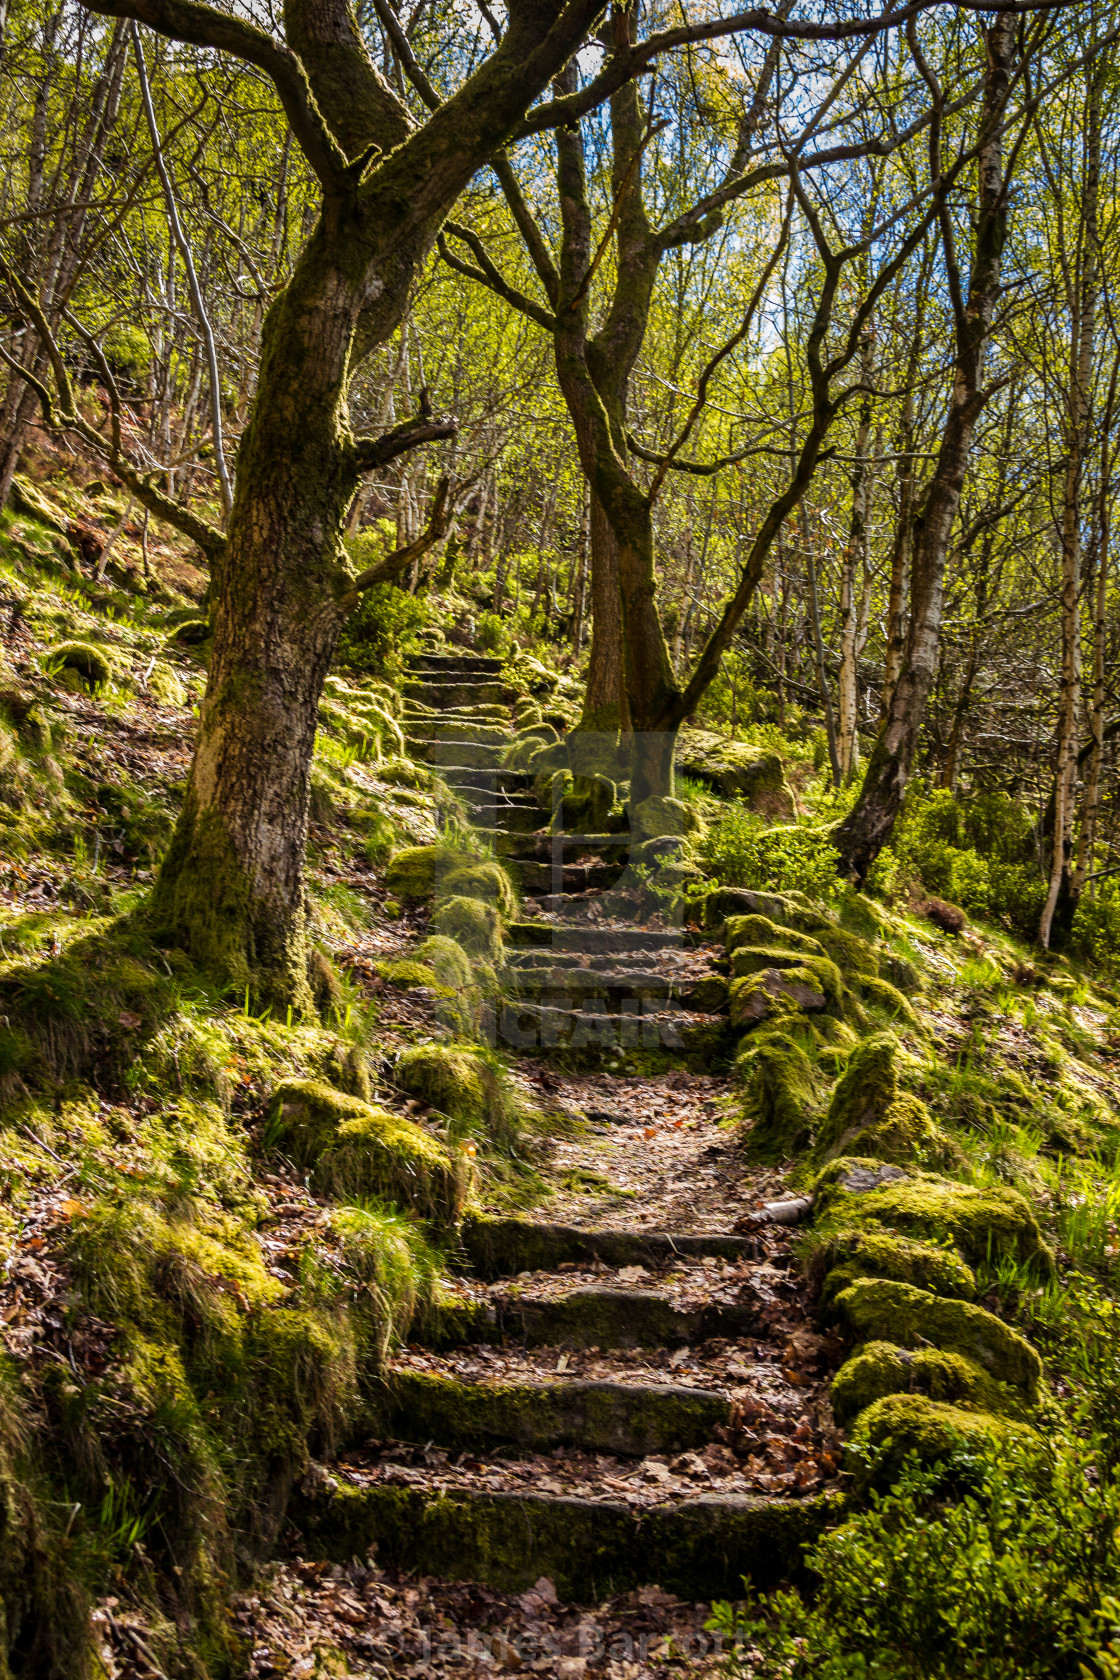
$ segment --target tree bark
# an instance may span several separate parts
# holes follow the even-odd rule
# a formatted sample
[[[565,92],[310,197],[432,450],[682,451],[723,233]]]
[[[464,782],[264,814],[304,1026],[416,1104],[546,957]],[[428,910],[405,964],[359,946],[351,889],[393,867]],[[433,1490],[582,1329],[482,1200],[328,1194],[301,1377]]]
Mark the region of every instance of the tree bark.
[[[1016,40],[1016,20],[1000,14],[985,31],[988,56],[978,166],[978,200],[972,263],[966,297],[956,276],[955,236],[945,195],[940,193],[942,245],[954,298],[955,346],[953,387],[933,476],[917,521],[912,561],[911,610],[903,660],[887,717],[874,746],[858,800],[834,834],[842,872],[862,885],[883,846],[888,842],[901,806],[917,749],[919,731],[936,674],[940,647],[945,565],[976,423],[988,396],[983,384],[985,353],[998,297],[1008,217],[1003,142],[1004,112],[1011,84]],[[931,131],[931,173],[936,189],[942,179],[940,123]],[[943,96],[935,85],[934,98],[939,105]]]

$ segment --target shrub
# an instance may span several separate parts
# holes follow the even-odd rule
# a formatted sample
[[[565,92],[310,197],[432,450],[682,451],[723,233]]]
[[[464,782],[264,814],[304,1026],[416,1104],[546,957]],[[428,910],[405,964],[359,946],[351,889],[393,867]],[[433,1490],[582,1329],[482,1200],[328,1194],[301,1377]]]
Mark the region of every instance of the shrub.
[[[708,873],[724,885],[802,893],[815,898],[829,897],[838,889],[838,855],[826,830],[792,826],[767,827],[744,803],[736,802],[726,805],[697,848]]]
[[[430,606],[425,597],[411,595],[394,584],[379,584],[362,594],[359,605],[346,621],[339,637],[336,662],[353,670],[378,675],[399,675],[408,655],[417,649],[416,631],[430,622]],[[372,546],[365,533],[349,545],[353,562],[359,568],[376,560],[382,545]]]

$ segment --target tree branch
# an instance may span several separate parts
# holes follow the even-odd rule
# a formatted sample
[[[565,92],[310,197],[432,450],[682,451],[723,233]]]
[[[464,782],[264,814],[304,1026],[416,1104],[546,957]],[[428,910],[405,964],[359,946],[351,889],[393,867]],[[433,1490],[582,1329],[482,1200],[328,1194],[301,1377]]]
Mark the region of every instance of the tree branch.
[[[557,325],[556,317],[505,279],[491,259],[482,240],[472,231],[455,222],[447,221],[437,240],[441,258],[454,270],[473,280],[486,286],[505,301],[527,316],[548,332],[555,332]],[[458,257],[449,248],[445,237],[448,232],[468,245],[478,262],[477,268]]]
[[[390,461],[422,444],[454,437],[458,430],[458,421],[451,415],[439,420],[433,416],[426,388],[421,393],[420,414],[403,422],[378,437],[359,438],[355,440],[353,459],[358,471],[365,472],[387,465]]]
[[[316,102],[305,71],[297,55],[250,22],[195,0],[85,0],[88,9],[99,15],[135,19],[168,38],[229,53],[259,68],[272,80],[293,133],[325,191],[337,192],[343,183],[347,159],[335,141]]]
[[[426,529],[414,542],[389,554],[355,578],[339,599],[338,605],[345,614],[357,607],[359,595],[376,584],[392,581],[418,559],[445,535],[450,519],[449,496],[451,479],[446,474],[440,479]]]

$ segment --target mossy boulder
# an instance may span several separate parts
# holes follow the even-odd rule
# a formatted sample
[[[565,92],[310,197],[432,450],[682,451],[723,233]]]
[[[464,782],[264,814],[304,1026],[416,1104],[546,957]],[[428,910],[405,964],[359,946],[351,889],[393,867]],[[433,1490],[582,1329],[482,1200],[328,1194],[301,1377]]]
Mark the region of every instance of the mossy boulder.
[[[723,923],[723,937],[725,948],[732,955],[740,948],[777,948],[805,953],[820,957],[826,955],[823,946],[813,937],[777,923],[768,916],[755,912],[728,914]]]
[[[433,915],[431,924],[436,933],[455,941],[468,954],[485,958],[491,962],[498,962],[502,956],[504,924],[497,906],[473,896],[454,895],[441,901]]]
[[[808,1145],[818,1105],[811,1062],[802,1046],[786,1033],[770,1029],[752,1037],[736,1061],[736,1073],[745,1086],[741,1115],[746,1124],[745,1151],[749,1159],[770,1162],[782,1161]]]
[[[704,825],[697,811],[687,802],[668,796],[654,796],[630,807],[631,832],[636,839],[651,839],[663,836],[683,836],[697,835],[703,831]]]
[[[913,1240],[890,1232],[865,1227],[840,1229],[827,1237],[813,1256],[813,1272],[818,1276],[825,1274],[820,1296],[825,1306],[860,1277],[875,1277],[909,1284],[934,1294],[971,1301],[976,1293],[975,1275],[953,1248]]]
[[[104,650],[92,643],[81,641],[65,641],[50,648],[46,656],[48,668],[58,672],[61,684],[76,691],[82,688],[92,691],[108,683],[112,675],[112,665]]]
[[[918,1027],[919,1023],[917,1015],[908,999],[891,982],[869,974],[860,974],[855,978],[858,992],[864,1002],[911,1027]]]
[[[864,1492],[869,1484],[885,1490],[897,1480],[906,1459],[913,1454],[926,1466],[959,1457],[965,1461],[992,1454],[1013,1445],[1030,1450],[1039,1447],[1038,1435],[1026,1425],[994,1414],[909,1393],[889,1395],[874,1402],[860,1414],[850,1440],[848,1465],[855,1475],[857,1489]]]
[[[416,1046],[405,1051],[397,1064],[396,1080],[408,1094],[453,1119],[462,1121],[473,1127],[485,1125],[489,1113],[493,1071],[477,1053],[466,1047],[431,1044]]]
[[[878,1225],[934,1240],[949,1238],[972,1266],[1008,1255],[1032,1267],[1044,1279],[1054,1274],[1054,1259],[1030,1207],[1022,1195],[1008,1187],[976,1187],[921,1171],[905,1173],[898,1168],[872,1159],[840,1158],[830,1163],[816,1179],[816,1207],[818,1220]]]
[[[818,1153],[824,1158],[849,1154],[902,1162],[945,1164],[955,1158],[955,1147],[934,1123],[922,1101],[899,1089],[900,1046],[890,1033],[879,1033],[864,1040],[854,1049],[835,1088],[818,1139]]]
[[[498,863],[489,861],[477,861],[466,864],[461,864],[438,880],[439,896],[472,898],[494,906],[503,917],[511,919],[517,912],[517,898],[510,877]]]
[[[879,960],[876,952],[869,942],[859,935],[841,927],[829,927],[817,930],[817,938],[824,951],[846,975],[859,977],[860,983],[879,976]]]
[[[863,1277],[836,1296],[833,1312],[858,1341],[887,1341],[906,1348],[936,1347],[971,1359],[992,1378],[1015,1388],[1032,1404],[1037,1398],[1042,1375],[1041,1357],[1027,1340],[991,1313],[975,1304],[934,1295],[913,1285]]]
[[[475,982],[476,968],[458,941],[441,932],[429,936],[417,949],[418,958],[433,971],[438,985],[456,990],[465,990]]]
[[[933,1348],[910,1350],[877,1340],[866,1344],[839,1369],[830,1386],[830,1399],[837,1421],[845,1428],[868,1407],[888,1395],[916,1393],[940,1402],[955,1403],[963,1401],[982,1410],[1001,1414],[1015,1408],[1014,1399],[974,1361],[958,1353]]]
[[[710,889],[704,900],[704,926],[718,933],[725,927],[727,920],[735,916],[760,915],[776,924],[785,925],[788,919],[786,898],[781,895],[763,892],[754,889],[718,887]]]
[[[438,885],[445,889],[446,877],[468,862],[465,854],[443,846],[427,845],[407,848],[390,857],[386,866],[384,876],[385,885],[394,896],[408,900],[423,900],[433,896]]]
[[[423,1216],[445,1223],[458,1221],[471,1183],[470,1158],[458,1151],[452,1151],[413,1122],[314,1080],[285,1080],[276,1087],[270,1100],[267,1133],[269,1143],[289,1157],[300,1168],[309,1169],[317,1190],[352,1199],[372,1197],[412,1207]]]
[[[709,786],[722,797],[741,799],[756,813],[772,818],[793,818],[794,803],[780,757],[774,752],[730,740],[714,732],[687,728],[681,730],[677,744],[675,762],[678,771]]]
[[[787,972],[800,971],[810,975],[815,986],[824,996],[826,1007],[838,1011],[842,1005],[843,987],[838,969],[827,957],[802,950],[774,947],[759,947],[741,946],[732,953],[731,972],[736,979],[772,971]]]
[[[825,992],[816,975],[807,968],[801,966],[784,969],[768,968],[757,974],[734,979],[729,990],[729,1008],[732,1025],[749,1029],[762,1021],[825,1010],[827,1003]]]

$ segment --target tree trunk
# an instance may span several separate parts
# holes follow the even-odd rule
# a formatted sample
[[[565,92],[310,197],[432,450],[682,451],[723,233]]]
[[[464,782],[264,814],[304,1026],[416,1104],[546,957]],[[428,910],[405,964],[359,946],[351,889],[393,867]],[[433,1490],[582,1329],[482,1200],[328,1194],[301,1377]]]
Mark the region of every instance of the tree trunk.
[[[1068,443],[1061,536],[1061,664],[1057,750],[1054,785],[1054,821],[1048,891],[1039,924],[1038,941],[1047,949],[1055,933],[1059,945],[1068,939],[1077,905],[1071,876],[1073,815],[1077,757],[1077,728],[1081,686],[1080,625],[1081,509],[1085,460],[1088,450],[1098,286],[1098,217],[1101,135],[1101,68],[1093,62],[1088,71],[1083,212],[1076,291],[1071,301],[1071,323]]]
[[[955,359],[953,389],[934,472],[917,525],[912,563],[911,611],[902,664],[885,723],[876,740],[857,803],[835,832],[841,871],[862,885],[883,846],[888,843],[902,803],[916,753],[920,728],[936,674],[940,648],[945,564],[977,419],[987,398],[983,383],[985,352],[1000,288],[1001,261],[1007,233],[1007,205],[1003,155],[1004,110],[1010,85],[1016,37],[1015,18],[1001,14],[986,31],[988,54],[978,167],[978,202],[974,250],[966,299],[956,286]],[[942,242],[946,262],[953,268],[954,237],[948,206],[942,199]],[[930,166],[936,183],[941,176],[939,127],[935,125]]]

